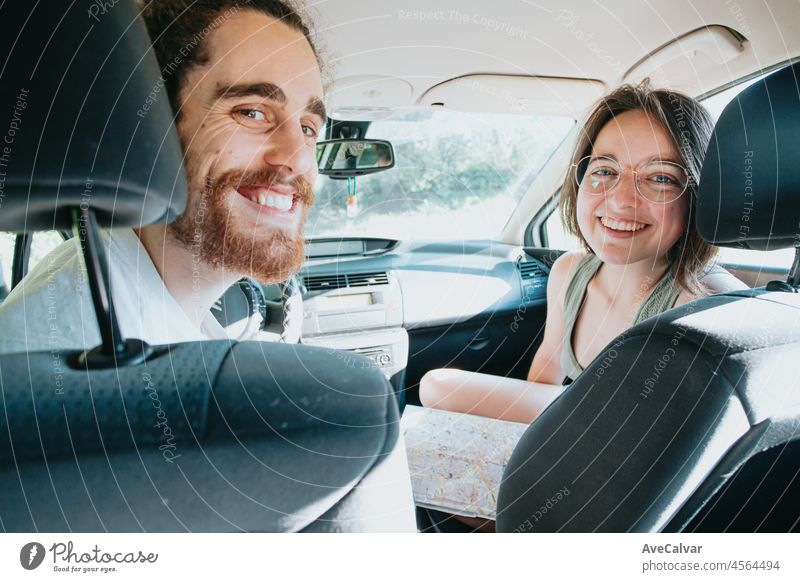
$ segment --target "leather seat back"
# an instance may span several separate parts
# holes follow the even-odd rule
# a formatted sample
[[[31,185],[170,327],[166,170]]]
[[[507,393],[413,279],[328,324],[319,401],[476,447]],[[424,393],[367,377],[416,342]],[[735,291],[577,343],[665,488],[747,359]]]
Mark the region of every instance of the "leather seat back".
[[[141,366],[86,372],[55,363],[49,352],[0,356],[0,490],[0,522],[4,531],[169,531],[407,531],[415,527],[404,450],[398,446],[398,412],[392,389],[377,370],[343,365],[336,353],[318,348],[270,343],[194,342],[158,348],[168,353]]]

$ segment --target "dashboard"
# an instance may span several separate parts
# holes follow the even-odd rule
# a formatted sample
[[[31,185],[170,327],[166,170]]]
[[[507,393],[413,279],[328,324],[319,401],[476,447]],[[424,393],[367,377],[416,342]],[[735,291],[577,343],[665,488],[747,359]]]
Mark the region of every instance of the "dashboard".
[[[424,242],[372,241],[344,239],[340,242],[327,240],[307,242],[308,260],[300,274],[304,289],[304,321],[303,336],[353,329],[401,325],[407,329],[452,324],[501,311],[516,310],[522,304],[546,300],[546,284],[549,267],[545,261],[529,254],[522,247],[490,241]],[[347,316],[334,320],[335,324],[319,324],[319,320],[338,314]],[[348,251],[329,256],[338,248]]]
[[[365,355],[389,378],[398,390],[404,390],[410,373],[412,385],[430,368],[449,365],[471,366],[473,362],[485,365],[496,351],[511,338],[517,349],[503,348],[502,362],[486,370],[492,373],[507,372],[504,368],[515,367],[526,370],[529,363],[528,354],[535,342],[535,336],[544,322],[547,278],[550,266],[557,255],[544,255],[542,249],[527,249],[494,241],[424,241],[402,242],[385,239],[315,239],[307,242],[307,261],[300,273],[303,303],[302,343],[340,349]],[[526,325],[534,327],[527,333],[512,339],[512,331]],[[520,344],[520,338],[534,337]]]

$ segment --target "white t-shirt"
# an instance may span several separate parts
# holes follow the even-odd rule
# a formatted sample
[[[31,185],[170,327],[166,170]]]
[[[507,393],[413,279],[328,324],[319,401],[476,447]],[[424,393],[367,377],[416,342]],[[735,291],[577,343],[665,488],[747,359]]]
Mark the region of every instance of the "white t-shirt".
[[[0,306],[0,353],[70,349],[87,349],[99,345],[101,340],[79,242],[74,238],[61,244],[36,265]],[[206,314],[200,330],[193,324],[168,290],[138,237],[130,228],[100,231],[108,261],[112,298],[123,338],[139,338],[153,345],[212,339],[230,339],[224,329],[210,312]]]

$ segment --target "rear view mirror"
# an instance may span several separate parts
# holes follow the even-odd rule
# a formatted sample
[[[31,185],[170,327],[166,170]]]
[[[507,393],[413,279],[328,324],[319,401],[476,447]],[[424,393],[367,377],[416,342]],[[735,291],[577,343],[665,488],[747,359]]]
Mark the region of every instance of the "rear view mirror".
[[[393,148],[390,142],[383,140],[338,139],[318,142],[317,147],[317,161],[319,173],[325,175],[337,177],[355,177],[391,169],[395,164]]]

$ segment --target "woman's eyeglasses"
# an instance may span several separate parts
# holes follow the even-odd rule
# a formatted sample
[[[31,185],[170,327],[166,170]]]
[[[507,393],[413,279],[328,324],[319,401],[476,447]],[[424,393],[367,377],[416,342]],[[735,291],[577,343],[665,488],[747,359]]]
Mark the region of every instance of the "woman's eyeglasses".
[[[614,189],[620,181],[622,174],[627,171],[633,172],[637,191],[646,199],[656,204],[666,204],[676,200],[687,190],[690,180],[687,170],[681,166],[672,162],[664,161],[652,161],[642,165],[634,170],[624,169],[613,159],[602,157],[586,156],[573,166],[573,176],[579,189],[593,195],[605,195]]]

